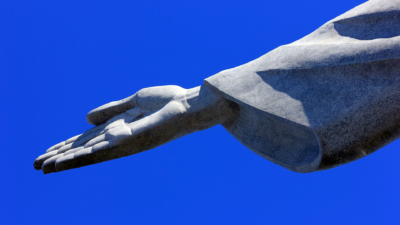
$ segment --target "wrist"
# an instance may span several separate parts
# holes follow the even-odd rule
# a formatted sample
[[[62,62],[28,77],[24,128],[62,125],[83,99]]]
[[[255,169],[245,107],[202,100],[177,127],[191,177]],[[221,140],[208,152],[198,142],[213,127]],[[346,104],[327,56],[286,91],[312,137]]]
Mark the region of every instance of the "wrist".
[[[226,121],[235,117],[238,113],[239,107],[234,103],[222,97],[218,94],[214,92],[206,86],[202,85],[191,89],[187,89],[185,101],[183,103],[186,108],[185,114],[188,116],[192,129],[199,130],[203,130],[222,123]]]

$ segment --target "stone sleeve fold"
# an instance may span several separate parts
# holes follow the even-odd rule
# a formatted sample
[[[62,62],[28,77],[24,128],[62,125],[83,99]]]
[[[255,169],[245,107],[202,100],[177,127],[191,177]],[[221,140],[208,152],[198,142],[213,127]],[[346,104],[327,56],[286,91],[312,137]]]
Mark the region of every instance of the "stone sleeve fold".
[[[400,137],[400,0],[371,0],[351,10],[328,22],[312,33],[301,39],[290,44],[279,47],[251,62],[219,73],[206,79],[203,83],[225,98],[237,103],[240,107],[240,114],[237,119],[223,125],[232,135],[247,147],[268,160],[296,172],[311,172],[334,167],[358,159],[371,153]]]

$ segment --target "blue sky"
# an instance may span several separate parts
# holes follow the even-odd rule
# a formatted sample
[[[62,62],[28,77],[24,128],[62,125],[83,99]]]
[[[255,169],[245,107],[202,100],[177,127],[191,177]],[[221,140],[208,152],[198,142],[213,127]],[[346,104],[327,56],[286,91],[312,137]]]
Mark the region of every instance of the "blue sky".
[[[204,79],[222,70],[234,67],[250,61],[281,45],[290,43],[308,34],[329,20],[364,2],[363,0],[338,0],[221,1],[41,1],[0,0],[0,11],[0,224],[9,224],[213,224],[396,224],[400,222],[399,140],[362,159],[330,170],[306,174],[294,173],[265,160],[244,147],[220,126],[184,137],[147,152],[99,164],[63,172],[44,175],[32,167],[34,159],[52,145],[83,132],[93,126],[86,123],[85,116],[90,110],[105,103],[127,97],[144,87],[173,84],[188,88],[200,85]]]

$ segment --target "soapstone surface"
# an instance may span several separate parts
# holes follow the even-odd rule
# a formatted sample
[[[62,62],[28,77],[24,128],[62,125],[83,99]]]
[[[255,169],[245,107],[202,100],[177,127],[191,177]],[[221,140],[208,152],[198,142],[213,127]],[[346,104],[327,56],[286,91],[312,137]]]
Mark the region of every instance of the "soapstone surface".
[[[204,85],[187,90],[174,85],[146,88],[125,99],[104,105],[89,112],[86,121],[97,126],[81,134],[53,146],[35,160],[34,167],[46,173],[57,172],[123,157],[151,149],[188,134],[221,124],[239,141],[259,155],[290,170],[298,172],[311,172],[334,167],[353,161],[369,154],[400,137],[400,0],[371,0],[329,21],[314,32],[295,42],[279,47],[251,62],[219,73],[204,80]]]
[[[279,47],[255,60],[241,66],[223,71],[205,80],[206,85],[240,106],[241,114],[237,121],[224,125],[227,130],[246,146],[265,158],[294,171],[307,172],[334,167],[355,160],[371,153],[399,137],[400,133],[400,0],[371,0],[347,12],[328,22],[312,33],[301,39],[290,44]]]

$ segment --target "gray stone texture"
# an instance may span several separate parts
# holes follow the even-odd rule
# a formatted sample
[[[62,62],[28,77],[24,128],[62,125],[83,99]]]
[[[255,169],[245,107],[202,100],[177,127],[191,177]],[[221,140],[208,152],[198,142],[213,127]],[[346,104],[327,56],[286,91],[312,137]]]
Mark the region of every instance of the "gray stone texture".
[[[53,146],[35,160],[34,167],[46,173],[56,172],[88,165],[130,155],[151,149],[188,134],[221,124],[237,139],[247,147],[263,157],[290,170],[298,172],[311,172],[334,167],[358,159],[371,153],[392,141],[400,137],[400,0],[371,0],[328,22],[309,35],[293,43],[279,47],[255,60],[241,66],[223,71],[204,80],[204,85],[187,90],[177,86],[166,86],[146,88],[123,100],[109,103],[91,111],[87,116],[87,121],[97,126],[81,134]]]
[[[400,0],[371,0],[328,22],[306,37],[287,45],[282,46],[253,61],[238,67],[223,71],[205,80],[206,85],[240,106],[240,117],[235,121],[223,126],[242,143],[263,157],[291,170],[299,172],[307,172],[334,167],[355,160],[371,153],[400,136]]]
[[[226,100],[206,87],[201,86],[186,90],[174,85],[156,87],[146,88],[127,98],[120,101],[112,102],[95,109],[88,113],[87,118],[88,122],[97,126],[83,133],[51,147],[42,155],[37,158],[34,163],[35,169],[41,170],[45,173],[57,172],[102,162],[138,153],[151,149],[188,134],[209,128],[215,125],[223,123],[234,118],[238,115],[236,104]]]

